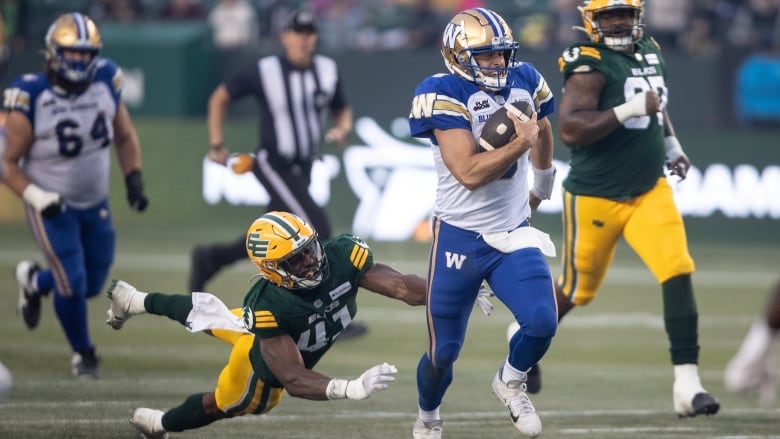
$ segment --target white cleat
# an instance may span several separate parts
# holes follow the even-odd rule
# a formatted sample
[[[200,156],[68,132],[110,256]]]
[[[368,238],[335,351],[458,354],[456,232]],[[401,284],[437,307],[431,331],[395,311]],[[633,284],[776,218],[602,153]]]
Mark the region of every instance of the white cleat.
[[[163,411],[146,408],[136,408],[133,413],[130,423],[138,430],[145,439],[168,439],[168,434],[162,426],[162,417],[164,413]]]
[[[511,381],[505,384],[500,377],[503,366],[503,361],[493,380],[492,385],[493,391],[499,400],[507,407],[514,426],[522,434],[533,439],[542,433],[542,425],[533,405],[526,393],[526,385],[525,381]]]
[[[107,312],[108,317],[106,322],[115,329],[121,329],[127,320],[134,315],[140,314],[146,312],[144,306],[144,300],[147,294],[140,292],[133,286],[123,281],[114,280],[108,290],[108,297],[111,301],[111,305]]]
[[[750,394],[758,394],[761,402],[767,405],[772,405],[776,397],[777,375],[774,359],[775,355],[774,336],[763,320],[757,320],[753,324],[738,351],[727,364],[724,373],[724,385],[728,391]]]
[[[418,418],[415,423],[413,428],[412,435],[413,439],[441,439],[443,430],[443,421],[439,420],[429,422],[425,422]]]
[[[719,402],[702,387],[698,374],[698,367],[694,364],[674,365],[673,403],[675,411],[680,418],[685,417],[694,417],[698,415],[713,415],[717,413],[720,407]]]

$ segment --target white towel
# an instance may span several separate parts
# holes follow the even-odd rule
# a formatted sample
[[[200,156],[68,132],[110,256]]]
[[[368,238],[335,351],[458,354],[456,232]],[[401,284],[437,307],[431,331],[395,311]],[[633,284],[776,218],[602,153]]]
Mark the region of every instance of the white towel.
[[[540,249],[545,256],[552,257],[556,257],[556,249],[548,234],[541,231],[533,227],[528,226],[518,228],[509,232],[503,232],[487,234],[482,234],[483,238],[488,245],[504,253],[511,253],[520,249],[536,247]]]
[[[232,314],[226,305],[218,298],[212,294],[199,292],[192,292],[192,299],[193,308],[187,318],[187,327],[190,332],[197,332],[212,329],[221,329],[239,332],[250,333],[245,326],[242,318]]]

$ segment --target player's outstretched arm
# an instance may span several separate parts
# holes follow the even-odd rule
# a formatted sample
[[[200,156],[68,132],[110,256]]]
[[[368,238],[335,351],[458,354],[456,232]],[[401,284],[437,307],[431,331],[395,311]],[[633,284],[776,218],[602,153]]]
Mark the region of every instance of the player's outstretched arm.
[[[394,381],[397,370],[395,366],[385,363],[373,367],[365,371],[356,379],[331,378],[310,369],[306,369],[297,347],[292,338],[286,335],[264,339],[256,338],[259,343],[263,357],[272,372],[282,384],[290,396],[312,400],[327,400],[344,399],[361,400],[366,399],[377,391],[386,389],[390,382]]]
[[[360,281],[360,286],[373,292],[395,299],[401,300],[410,305],[421,305],[425,303],[426,287],[426,280],[420,276],[401,273],[391,266],[377,262],[364,274]]]

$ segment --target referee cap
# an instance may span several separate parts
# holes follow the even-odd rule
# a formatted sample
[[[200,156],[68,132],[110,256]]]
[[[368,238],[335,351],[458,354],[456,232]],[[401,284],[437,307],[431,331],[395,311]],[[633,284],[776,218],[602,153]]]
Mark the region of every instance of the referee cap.
[[[314,15],[311,11],[303,9],[305,10],[298,10],[292,13],[288,22],[287,29],[296,32],[304,32],[317,33],[317,28],[315,21]]]

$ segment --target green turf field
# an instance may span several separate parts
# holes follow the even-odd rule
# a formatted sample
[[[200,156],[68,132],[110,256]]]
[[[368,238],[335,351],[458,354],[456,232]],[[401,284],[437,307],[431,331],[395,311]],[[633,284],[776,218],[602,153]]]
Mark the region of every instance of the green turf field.
[[[574,311],[564,321],[543,364],[544,390],[533,398],[544,424],[546,438],[779,438],[780,409],[760,406],[753,398],[727,394],[721,383],[721,371],[765,298],[766,289],[776,274],[777,247],[699,245],[692,248],[701,270],[695,277],[701,315],[702,378],[706,387],[720,398],[724,408],[716,417],[678,420],[671,410],[671,375],[661,317],[658,287],[624,247],[599,297],[591,306]],[[103,324],[108,301],[103,296],[90,302],[90,318],[94,340],[102,360],[103,378],[98,381],[77,381],[70,377],[68,350],[48,299],[44,302],[41,326],[29,333],[15,314],[16,288],[10,272],[17,258],[38,256],[21,226],[6,226],[0,234],[4,245],[0,255],[0,357],[15,374],[12,398],[0,406],[0,438],[111,438],[134,437],[128,418],[134,406],[171,407],[190,394],[211,389],[228,353],[227,345],[206,336],[189,334],[177,324],[158,317],[140,316],[119,332]],[[318,368],[332,376],[354,377],[370,366],[387,360],[399,366],[398,381],[389,389],[365,401],[310,402],[287,397],[270,415],[225,421],[181,436],[210,438],[234,436],[308,438],[407,438],[416,412],[415,367],[424,345],[423,310],[364,294],[358,318],[371,323],[369,336],[335,346]],[[477,311],[472,320],[468,342],[456,367],[456,377],[442,408],[447,438],[513,437],[514,431],[500,403],[491,394],[490,381],[505,352],[504,332],[509,316],[498,304],[496,313],[488,318]],[[143,238],[144,233],[125,229],[119,239],[119,252],[113,274],[146,290],[181,291],[185,283],[187,259],[178,242]],[[375,244],[379,259],[397,263],[400,269],[423,273],[424,245]],[[248,263],[235,266],[218,277],[212,285],[228,304],[238,304],[253,269]]]
[[[723,410],[715,417],[678,420],[673,413],[671,395],[672,375],[661,314],[660,290],[635,256],[622,246],[600,296],[588,307],[573,311],[564,321],[543,364],[544,388],[533,400],[544,424],[543,438],[686,438],[757,439],[780,438],[780,405],[760,406],[755,398],[725,393],[721,370],[737,348],[754,315],[762,308],[768,288],[777,276],[780,239],[775,233],[741,243],[737,240],[748,222],[733,221],[730,226],[708,226],[700,219],[691,234],[691,250],[699,268],[694,278],[700,312],[701,374],[704,386],[720,399]],[[117,332],[104,324],[107,299],[103,296],[90,301],[91,333],[102,359],[102,380],[82,382],[70,377],[70,354],[48,298],[44,302],[40,327],[28,332],[15,312],[17,290],[11,271],[19,258],[40,258],[24,225],[12,222],[0,224],[0,359],[12,370],[15,379],[11,399],[0,405],[0,438],[134,438],[128,419],[134,407],[170,408],[192,393],[211,390],[228,354],[228,346],[208,336],[189,334],[177,324],[159,317],[139,316]],[[366,401],[311,402],[286,397],[270,415],[224,421],[196,431],[172,435],[193,438],[255,437],[262,438],[408,438],[416,413],[415,368],[425,342],[424,310],[361,293],[359,319],[370,324],[369,336],[336,345],[317,368],[330,376],[355,377],[369,367],[388,360],[399,368],[397,383]],[[111,276],[129,281],[144,291],[182,292],[186,282],[189,249],[195,242],[231,239],[256,215],[256,208],[199,207],[197,172],[179,173],[182,167],[199,165],[204,127],[172,132],[147,129],[156,123],[147,121],[141,135],[148,145],[146,174],[153,209],[141,217],[127,211],[122,187],[115,180],[112,205],[118,222],[118,254]],[[508,314],[498,302],[491,318],[474,311],[469,336],[442,408],[446,438],[499,438],[518,437],[503,407],[491,393],[490,384],[499,361],[506,355],[505,335]],[[395,263],[401,270],[423,274],[427,247],[423,244],[371,243],[378,260]],[[230,305],[239,305],[254,268],[245,262],[222,273],[210,286]],[[559,273],[558,260],[550,260],[554,273]]]

